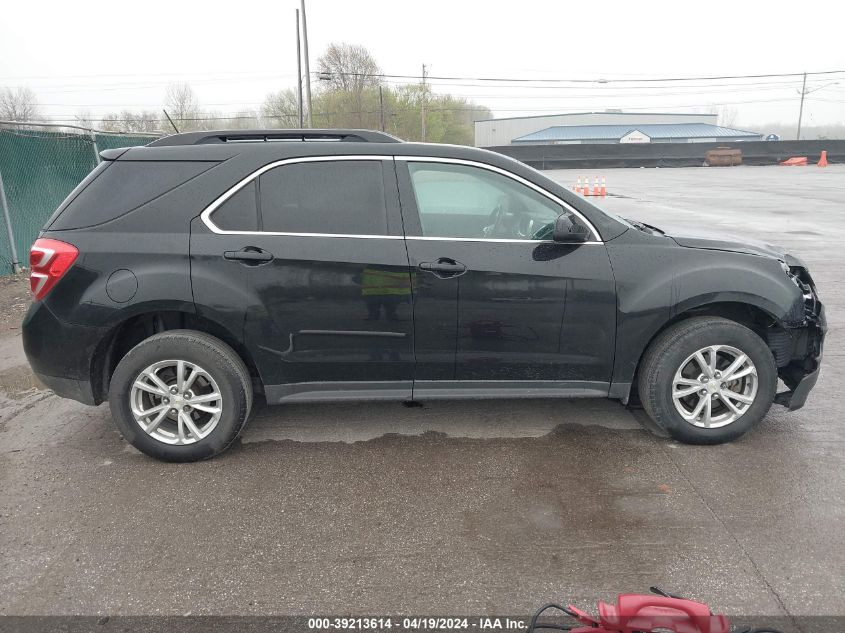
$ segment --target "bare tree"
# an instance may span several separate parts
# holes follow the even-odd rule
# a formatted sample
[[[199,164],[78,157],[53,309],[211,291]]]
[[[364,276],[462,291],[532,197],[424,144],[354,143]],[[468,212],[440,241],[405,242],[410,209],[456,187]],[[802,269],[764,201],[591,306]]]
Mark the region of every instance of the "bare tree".
[[[374,107],[378,103],[377,90],[382,81],[381,70],[376,61],[364,46],[333,42],[319,59],[318,64],[321,80],[326,82],[325,87],[318,96],[317,102],[322,102],[327,114],[321,117],[329,121],[336,121],[343,125],[363,126],[375,127],[378,120]],[[315,116],[319,117],[320,113],[315,105]]]
[[[724,105],[718,111],[717,123],[721,126],[730,128],[736,125],[738,114],[738,109]]]
[[[124,110],[118,113],[110,113],[102,117],[99,127],[104,130],[120,133],[151,133],[160,130],[162,126],[157,113],[154,111],[142,111],[136,112]]]
[[[9,88],[0,88],[0,119],[4,120],[21,121],[36,121],[40,119],[40,110],[36,95],[33,90],[27,87],[19,87],[15,89]]]
[[[377,87],[381,82],[381,69],[368,50],[364,46],[342,43],[332,43],[318,60],[318,66],[321,80],[327,81],[330,89],[356,94],[362,93],[365,89]]]
[[[92,128],[96,127],[96,120],[91,111],[86,109],[79,112],[74,116],[74,121],[75,125],[76,125],[88,128]]]
[[[201,122],[196,120],[201,116],[198,98],[189,84],[183,82],[179,83],[173,83],[169,85],[166,91],[165,102],[168,113],[177,123],[179,130],[198,129]]]
[[[278,92],[267,95],[261,107],[260,113],[262,118],[265,120],[268,127],[289,128],[299,128],[298,96],[294,90],[289,88]]]

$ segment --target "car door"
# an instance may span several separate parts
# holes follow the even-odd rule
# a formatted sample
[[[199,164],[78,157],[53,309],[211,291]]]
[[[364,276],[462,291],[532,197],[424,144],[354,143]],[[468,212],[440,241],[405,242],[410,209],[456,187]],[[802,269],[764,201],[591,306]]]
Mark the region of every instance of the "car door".
[[[228,193],[229,197],[202,215],[205,227],[192,234],[192,256],[195,293],[211,293],[220,286],[208,281],[221,275],[235,280],[229,293],[235,296],[228,312],[243,313],[243,337],[263,379],[268,402],[287,400],[322,400],[359,395],[368,398],[402,398],[411,396],[413,364],[413,339],[410,274],[402,232],[393,159],[375,156],[334,156],[287,159],[266,166]],[[209,298],[210,303],[220,303],[220,298]]]
[[[550,393],[607,395],[611,375],[615,334],[615,294],[613,277],[606,249],[595,230],[575,210],[536,185],[502,169],[481,163],[443,158],[397,157],[397,169],[410,266],[414,270],[415,396],[441,392],[483,394],[486,389],[512,390],[514,395],[528,395],[530,390],[545,389]],[[555,221],[562,214],[590,228],[593,237],[584,244],[560,244],[550,240]]]

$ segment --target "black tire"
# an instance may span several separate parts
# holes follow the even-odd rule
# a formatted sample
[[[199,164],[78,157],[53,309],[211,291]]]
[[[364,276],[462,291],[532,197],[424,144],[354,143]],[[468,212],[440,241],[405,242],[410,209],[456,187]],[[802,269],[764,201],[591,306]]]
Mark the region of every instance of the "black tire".
[[[649,417],[678,441],[691,444],[719,444],[733,440],[743,435],[765,416],[774,399],[777,385],[777,370],[772,352],[761,338],[749,328],[731,320],[715,317],[695,317],[674,324],[658,335],[646,351],[640,367],[638,383],[639,394],[644,408]],[[751,359],[757,369],[757,392],[753,402],[740,417],[724,426],[713,428],[701,428],[684,419],[676,408],[672,396],[673,382],[676,371],[689,356],[710,345],[728,345],[740,350]]]
[[[109,402],[112,415],[122,436],[140,451],[154,458],[171,462],[191,462],[210,458],[226,450],[236,439],[246,422],[252,406],[253,393],[249,372],[242,360],[232,348],[217,338],[204,333],[190,330],[171,330],[154,335],[135,346],[119,362],[110,381]],[[190,444],[174,445],[159,440],[146,433],[135,419],[130,402],[132,386],[139,374],[154,363],[167,360],[183,360],[201,367],[211,375],[217,384],[223,402],[219,420],[208,435]]]

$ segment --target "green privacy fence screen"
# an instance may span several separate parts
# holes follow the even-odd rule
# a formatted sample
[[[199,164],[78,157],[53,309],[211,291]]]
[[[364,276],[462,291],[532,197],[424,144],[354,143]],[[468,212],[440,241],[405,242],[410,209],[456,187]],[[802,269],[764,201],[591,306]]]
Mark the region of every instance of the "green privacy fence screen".
[[[149,136],[113,134],[82,130],[62,131],[40,129],[30,124],[16,126],[0,126],[0,182],[5,193],[9,223],[0,222],[0,275],[10,274],[13,270],[14,258],[11,243],[13,239],[20,265],[27,268],[29,249],[47,219],[71,191],[98,164],[97,152],[107,149],[148,144],[157,137]]]

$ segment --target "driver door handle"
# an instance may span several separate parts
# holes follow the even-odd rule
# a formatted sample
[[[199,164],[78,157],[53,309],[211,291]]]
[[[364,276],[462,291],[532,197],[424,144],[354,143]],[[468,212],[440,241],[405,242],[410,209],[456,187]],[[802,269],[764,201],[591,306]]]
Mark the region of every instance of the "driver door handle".
[[[462,263],[449,258],[442,257],[434,262],[421,262],[418,267],[420,270],[432,273],[439,278],[446,278],[459,276],[463,274],[467,271],[467,267]]]

